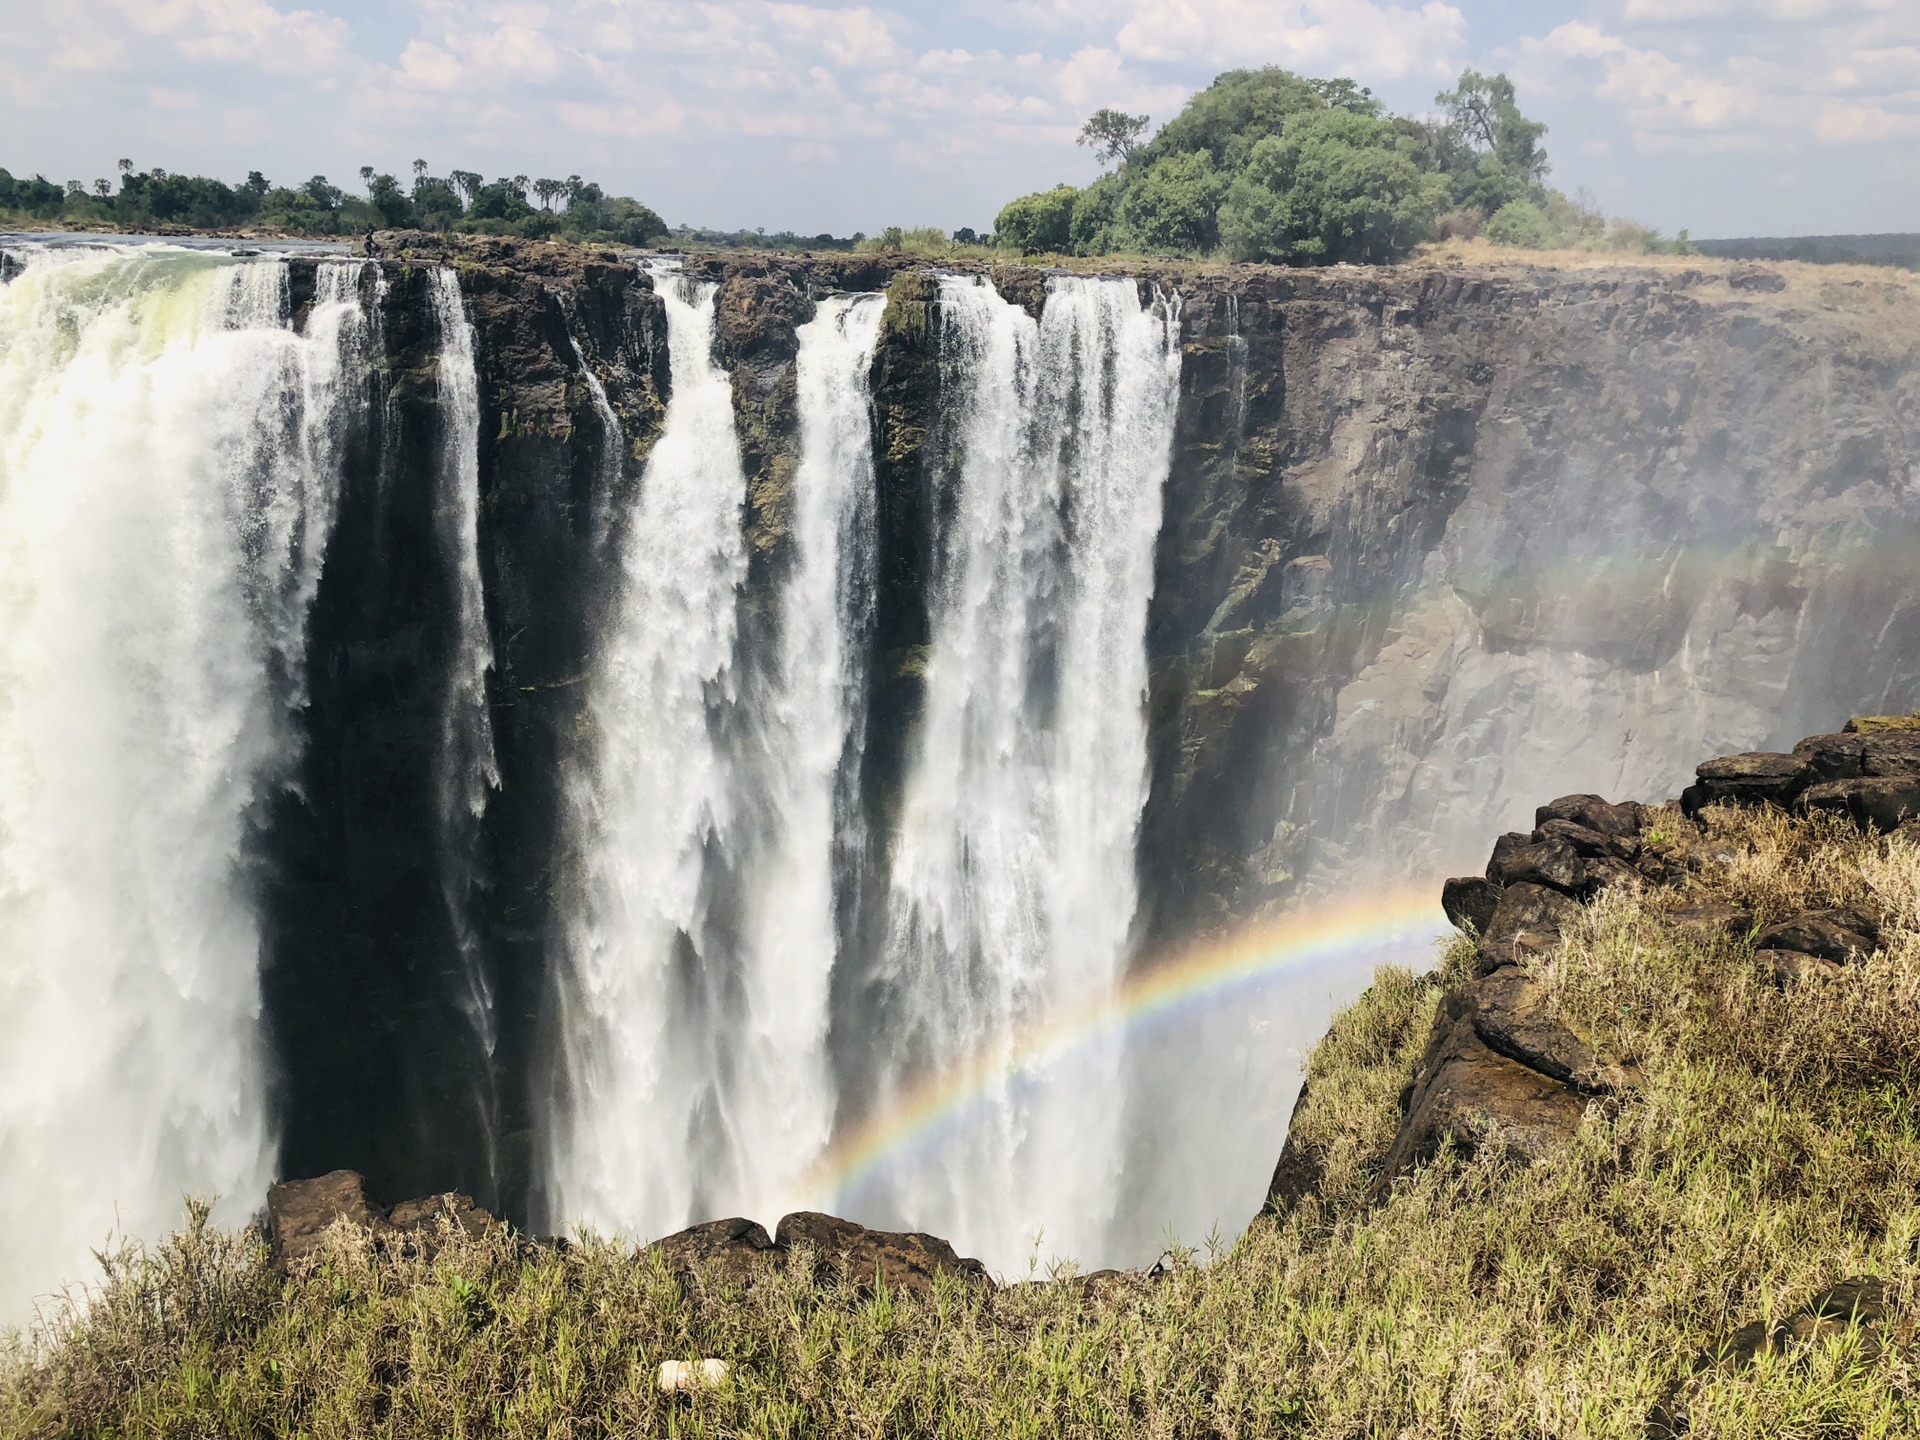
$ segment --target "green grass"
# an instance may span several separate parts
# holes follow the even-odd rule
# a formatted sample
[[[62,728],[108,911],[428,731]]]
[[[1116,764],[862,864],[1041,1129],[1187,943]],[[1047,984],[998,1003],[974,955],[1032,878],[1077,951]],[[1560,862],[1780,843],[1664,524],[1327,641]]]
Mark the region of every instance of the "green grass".
[[[682,1284],[650,1257],[608,1242],[525,1254],[510,1240],[452,1245],[437,1262],[386,1260],[346,1233],[310,1274],[281,1281],[253,1236],[220,1234],[199,1217],[163,1247],[111,1256],[91,1306],[62,1309],[0,1362],[0,1436],[13,1437],[914,1436],[1640,1436],[1649,1409],[1705,1347],[1746,1321],[1783,1314],[1842,1277],[1879,1276],[1912,1308],[1920,1281],[1920,850],[1839,828],[1714,812],[1709,833],[1663,814],[1664,845],[1688,877],[1680,888],[1607,896],[1542,971],[1568,1020],[1640,1062],[1647,1084],[1614,1108],[1597,1104],[1565,1156],[1527,1168],[1486,1143],[1470,1161],[1450,1153],[1366,1205],[1442,985],[1388,968],[1314,1051],[1300,1127],[1329,1157],[1324,1195],[1215,1256],[1180,1255],[1167,1274],[1086,1300],[1070,1285],[1015,1286],[991,1297],[948,1285],[925,1301],[816,1282],[800,1258],[744,1294],[702,1277]],[[1777,1439],[1920,1435],[1920,1373],[1897,1347],[1875,1355],[1855,1335],[1691,1382],[1693,1435]],[[1742,943],[1689,944],[1660,924],[1662,910],[1707,899],[1737,899],[1766,919],[1809,903],[1863,903],[1884,919],[1884,950],[1836,978],[1781,991],[1761,982]],[[732,1378],[714,1393],[666,1399],[653,1386],[660,1360],[709,1356],[732,1361]],[[1467,956],[1457,944],[1442,961],[1440,979],[1457,976]],[[1265,1156],[1281,1136],[1245,1137]]]

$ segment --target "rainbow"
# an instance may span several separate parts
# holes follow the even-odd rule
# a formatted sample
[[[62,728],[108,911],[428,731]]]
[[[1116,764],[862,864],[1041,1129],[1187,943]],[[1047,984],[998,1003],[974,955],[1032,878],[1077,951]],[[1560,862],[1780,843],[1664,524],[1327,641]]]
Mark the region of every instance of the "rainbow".
[[[1438,904],[1438,880],[1383,891],[1367,898],[1296,911],[1193,948],[1143,969],[1103,1002],[1056,1018],[1021,1035],[1014,1044],[932,1077],[832,1145],[805,1179],[805,1190],[828,1209],[898,1157],[927,1146],[966,1121],[971,1112],[1017,1075],[1054,1064],[1096,1041],[1158,1025],[1268,983],[1281,975],[1372,959],[1428,942],[1447,927]]]

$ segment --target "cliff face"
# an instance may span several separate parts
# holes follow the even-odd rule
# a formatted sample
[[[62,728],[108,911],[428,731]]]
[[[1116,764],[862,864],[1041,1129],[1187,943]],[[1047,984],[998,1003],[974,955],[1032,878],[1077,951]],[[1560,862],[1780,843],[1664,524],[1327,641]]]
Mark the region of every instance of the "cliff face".
[[[1676,791],[1690,757],[1775,743],[1850,714],[1920,703],[1920,580],[1906,562],[1920,536],[1920,299],[1904,278],[1852,284],[1701,262],[1695,269],[1156,270],[1140,280],[1181,296],[1184,346],[1179,416],[1149,624],[1152,783],[1140,841],[1148,942],[1222,926],[1361,876],[1450,868],[1542,793]],[[267,827],[279,925],[268,1008],[300,1058],[287,1106],[287,1172],[358,1167],[386,1194],[460,1187],[516,1216],[525,1205],[532,1070],[557,886],[563,884],[555,774],[583,724],[581,676],[608,596],[607,546],[662,419],[668,380],[663,310],[645,273],[613,255],[511,242],[387,238],[385,321],[393,391],[350,489],[315,615],[309,780]],[[719,284],[717,350],[731,372],[749,489],[743,651],[785,566],[796,453],[795,332],[827,289],[886,289],[891,296],[873,369],[880,536],[866,777],[868,810],[884,823],[917,710],[941,430],[938,291],[918,266],[879,256],[689,258],[687,273]],[[489,696],[499,771],[467,897],[498,1028],[482,1043],[447,999],[451,933],[424,777],[439,718],[424,681],[447,656],[445,569],[432,556],[425,454],[437,435],[419,267],[454,264],[476,333],[481,399],[481,564],[495,665]],[[1038,304],[1046,276],[1005,266],[992,279],[1016,303]],[[590,375],[619,423],[609,433]]]

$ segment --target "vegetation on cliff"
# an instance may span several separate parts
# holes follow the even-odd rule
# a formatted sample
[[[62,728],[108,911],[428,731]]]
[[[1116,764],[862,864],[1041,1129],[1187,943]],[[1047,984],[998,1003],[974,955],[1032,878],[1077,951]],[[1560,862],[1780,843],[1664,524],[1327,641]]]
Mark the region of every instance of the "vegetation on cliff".
[[[1464,71],[1455,89],[1436,96],[1440,120],[1388,115],[1368,90],[1345,78],[1311,79],[1274,66],[1223,73],[1150,140],[1140,143],[1149,118],[1104,109],[1088,120],[1080,140],[1117,168],[1081,190],[1067,184],[1012,200],[997,217],[996,240],[1021,252],[1089,255],[1128,252],[1225,255],[1229,259],[1289,263],[1381,263],[1401,258],[1419,242],[1442,236],[1483,234],[1504,245],[1538,249],[1571,244],[1645,250],[1661,245],[1656,233],[1620,220],[1610,226],[1589,200],[1574,201],[1545,185],[1549,161],[1539,142],[1547,127],[1523,115],[1508,77]]]
[[[516,176],[487,181],[476,172],[457,170],[436,177],[425,160],[414,161],[411,187],[366,165],[359,171],[366,197],[351,194],[318,175],[294,187],[274,185],[255,170],[238,187],[207,177],[172,174],[158,168],[140,172],[122,158],[117,191],[107,179],[94,180],[91,190],[76,179],[59,186],[40,176],[20,180],[0,168],[0,222],[133,232],[242,229],[315,236],[354,235],[380,229],[412,229],[642,244],[668,233],[666,225],[651,209],[628,197],[607,195],[599,185],[575,175],[562,180]]]
[[[337,1227],[311,1264],[282,1279],[257,1235],[214,1232],[201,1215],[164,1247],[112,1253],[92,1306],[58,1306],[15,1347],[0,1379],[0,1430],[9,1435],[539,1436],[686,1435],[1638,1436],[1680,1410],[1696,1435],[1737,1437],[1896,1436],[1920,1428],[1920,1379],[1909,1318],[1920,1295],[1920,851],[1909,832],[1881,837],[1835,817],[1708,804],[1693,820],[1672,806],[1646,812],[1638,841],[1667,879],[1614,886],[1563,919],[1560,944],[1519,964],[1549,995],[1553,1016],[1632,1069],[1633,1086],[1591,1096],[1569,1143],[1531,1162],[1495,1128],[1395,1179],[1385,1164],[1437,1012],[1484,949],[1465,936],[1427,977],[1387,968],[1313,1052],[1293,1137],[1316,1152],[1316,1181],[1221,1254],[1179,1254],[1154,1271],[993,1289],[943,1275],[923,1294],[875,1292],[855,1275],[822,1278],[802,1249],[749,1282],[719,1262],[676,1269],[661,1254],[594,1240],[563,1249],[449,1232],[437,1254],[393,1252]],[[1788,977],[1755,956],[1753,934],[1683,923],[1715,904],[1752,916],[1755,928],[1819,905],[1875,916],[1875,953]],[[727,1381],[707,1393],[663,1395],[654,1381],[660,1361],[715,1356],[731,1362]],[[1808,1321],[1806,1301],[1846,1279],[1873,1311]]]

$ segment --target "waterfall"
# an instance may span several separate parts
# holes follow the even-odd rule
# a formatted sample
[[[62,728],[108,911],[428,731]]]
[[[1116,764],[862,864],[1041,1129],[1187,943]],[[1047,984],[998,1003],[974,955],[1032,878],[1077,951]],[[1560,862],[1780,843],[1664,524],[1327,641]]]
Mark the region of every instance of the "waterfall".
[[[178,1220],[183,1194],[222,1197],[217,1214],[237,1222],[257,1205],[273,1163],[260,1034],[260,929],[246,863],[252,812],[294,756],[289,712],[303,701],[305,626],[338,496],[341,422],[373,363],[356,262],[323,262],[302,334],[288,327],[286,265],[156,247],[30,254],[20,275],[0,290],[0,935],[0,1317],[22,1319],[34,1296],[89,1272],[88,1252],[113,1233],[154,1236]]]
[[[574,891],[557,966],[558,1093],[551,1100],[548,1210],[551,1219],[657,1235],[686,1221],[725,1145],[715,1107],[716,1033],[728,1013],[723,967],[709,963],[707,860],[731,820],[726,768],[713,712],[731,701],[737,593],[747,568],[740,520],[746,487],[734,428],[731,381],[713,358],[715,286],[690,282],[662,264],[653,271],[669,327],[671,396],[663,429],[645,468],[634,512],[616,524],[620,591],[587,688],[587,735],[567,783]]]
[[[497,1045],[493,995],[470,916],[475,847],[489,792],[499,787],[485,679],[494,662],[486,620],[478,547],[480,411],[472,327],[466,315],[455,272],[444,267],[431,273],[429,296],[438,335],[437,382],[443,433],[436,498],[439,546],[454,587],[454,645],[442,704],[441,741],[435,778],[440,820],[440,869],[442,893],[459,958],[463,992],[458,1001],[489,1059]],[[491,1096],[476,1097],[480,1126],[491,1152],[496,1147]],[[497,1155],[484,1156],[485,1173],[497,1175]]]
[[[770,1221],[802,1203],[801,1180],[831,1137],[836,1107],[828,1047],[831,988],[862,844],[857,760],[864,741],[865,649],[871,625],[875,510],[871,407],[867,383],[885,300],[880,294],[825,298],[813,320],[799,328],[796,373],[801,452],[794,482],[793,558],[778,601],[776,646],[746,723],[741,826],[752,836],[739,882],[745,905],[740,972],[744,1022],[732,1034],[730,1123],[737,1137],[738,1191],[729,1208]]]
[[[1177,307],[1164,299],[1143,307],[1134,281],[1055,278],[1038,323],[978,280],[943,281],[942,383],[957,459],[945,481],[951,510],[930,594],[933,630],[919,739],[893,850],[883,979],[891,991],[897,1089],[922,1076],[976,1068],[995,1076],[982,1121],[956,1136],[924,1165],[892,1176],[891,1210],[1005,1267],[1018,1266],[1042,1233],[1047,1251],[1086,1259],[1101,1252],[1118,1185],[1118,1047],[1085,1046],[1071,1064],[1016,1065],[1023,1035],[1105,1001],[1121,978],[1136,901],[1134,841],[1146,787],[1144,631],[1163,484],[1169,467],[1179,362]]]

